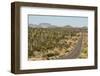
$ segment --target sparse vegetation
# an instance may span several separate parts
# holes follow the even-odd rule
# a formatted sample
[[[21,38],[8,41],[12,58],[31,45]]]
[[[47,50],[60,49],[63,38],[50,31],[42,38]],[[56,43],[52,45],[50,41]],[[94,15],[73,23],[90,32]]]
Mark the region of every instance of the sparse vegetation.
[[[31,60],[45,60],[56,59],[64,55],[66,55],[70,52],[71,52],[74,47],[77,43],[79,38],[80,38],[81,34],[82,34],[80,29],[78,28],[79,29],[75,28],[36,28],[28,27],[28,58]],[[87,41],[85,41],[87,37],[88,36],[84,34],[83,43],[83,48],[84,46],[82,53],[79,58],[85,58],[87,57],[86,53],[87,55],[87,45],[85,48],[85,44],[87,44]],[[83,55],[84,53],[84,57]]]
[[[82,51],[79,57],[80,58],[87,58],[88,56],[88,35],[86,31],[84,34],[83,32],[83,36],[82,45]]]

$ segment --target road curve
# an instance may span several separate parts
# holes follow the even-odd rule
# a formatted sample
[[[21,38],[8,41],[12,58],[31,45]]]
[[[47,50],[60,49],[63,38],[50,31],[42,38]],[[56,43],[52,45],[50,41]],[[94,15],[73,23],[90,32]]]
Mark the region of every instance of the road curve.
[[[69,54],[63,56],[57,59],[73,59],[78,58],[81,52],[82,46],[82,44],[83,34],[82,34],[79,40],[78,41],[78,42]]]

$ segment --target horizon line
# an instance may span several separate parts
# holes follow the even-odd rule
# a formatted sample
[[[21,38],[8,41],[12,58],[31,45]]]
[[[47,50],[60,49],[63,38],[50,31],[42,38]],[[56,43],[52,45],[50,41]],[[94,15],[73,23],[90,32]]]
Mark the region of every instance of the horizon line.
[[[53,25],[57,27],[63,27],[67,26],[74,27],[89,27],[86,25],[83,26],[79,25],[81,26],[76,26],[68,24],[60,26],[53,24],[49,23],[45,23],[48,24]],[[37,25],[37,26],[43,23],[35,24],[32,23],[27,25]]]

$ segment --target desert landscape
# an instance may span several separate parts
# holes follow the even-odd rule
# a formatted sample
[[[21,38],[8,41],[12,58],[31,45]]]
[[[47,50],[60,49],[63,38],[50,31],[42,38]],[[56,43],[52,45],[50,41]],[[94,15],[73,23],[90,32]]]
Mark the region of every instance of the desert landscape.
[[[62,27],[58,27],[54,25],[52,25],[48,23],[40,23],[39,25],[31,24],[29,24],[28,29],[28,59],[31,60],[47,60],[64,59],[73,59],[77,58],[81,59],[89,57],[88,56],[88,31],[87,27],[83,26],[85,27],[73,27],[70,25],[66,25]]]

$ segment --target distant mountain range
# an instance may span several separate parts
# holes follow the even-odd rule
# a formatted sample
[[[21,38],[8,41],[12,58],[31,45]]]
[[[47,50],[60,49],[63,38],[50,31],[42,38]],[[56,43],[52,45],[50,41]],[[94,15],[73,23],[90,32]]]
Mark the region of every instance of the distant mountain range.
[[[36,28],[59,28],[57,25],[53,25],[49,23],[39,23],[41,24],[36,25],[38,24],[29,24],[29,27]],[[70,25],[64,25],[66,26],[60,27],[60,28],[73,28],[75,28]],[[85,25],[84,27],[80,27],[83,28],[87,28]],[[76,28],[77,28],[77,27],[76,26]]]
[[[56,28],[57,26],[49,24],[50,23],[40,23],[39,25],[35,24],[29,24],[29,27],[36,28]]]

